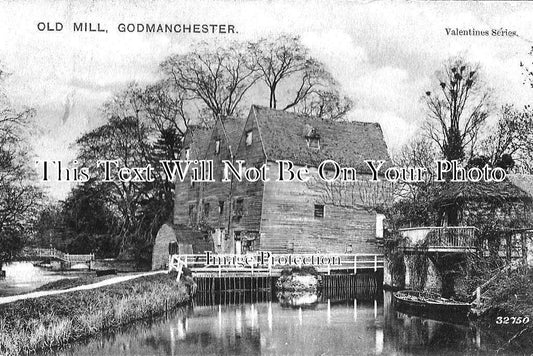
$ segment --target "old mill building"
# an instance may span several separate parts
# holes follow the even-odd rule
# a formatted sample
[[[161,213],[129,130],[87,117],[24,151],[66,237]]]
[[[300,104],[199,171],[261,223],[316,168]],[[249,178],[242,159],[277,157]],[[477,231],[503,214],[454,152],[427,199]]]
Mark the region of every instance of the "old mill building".
[[[218,253],[242,253],[259,250],[281,253],[352,253],[376,253],[378,248],[376,242],[383,234],[382,217],[375,209],[386,199],[390,199],[390,189],[378,183],[365,181],[371,174],[364,161],[369,159],[390,161],[380,124],[342,121],[334,122],[253,105],[246,118],[233,118],[218,121],[212,129],[190,128],[184,139],[181,160],[213,160],[214,183],[193,183],[188,179],[176,183],[173,222],[164,225],[157,235],[153,256],[153,269],[162,268],[168,261],[168,242],[177,240],[180,253],[201,253],[208,250]],[[307,167],[315,177],[319,163],[329,158],[344,167],[356,167],[358,183],[327,183],[318,179],[302,182],[295,181],[277,182],[277,160],[291,160],[296,167]],[[221,182],[224,166],[222,160],[236,161],[244,159],[246,167],[258,167],[267,163],[270,181],[241,181]]]

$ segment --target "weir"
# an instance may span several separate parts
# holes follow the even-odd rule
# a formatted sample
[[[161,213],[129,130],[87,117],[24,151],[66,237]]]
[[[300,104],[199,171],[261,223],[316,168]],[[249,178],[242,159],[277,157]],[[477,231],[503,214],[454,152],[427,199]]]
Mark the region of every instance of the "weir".
[[[274,290],[275,283],[278,277],[273,276],[248,275],[219,276],[199,276],[195,277],[198,293],[243,292],[269,292]],[[383,283],[383,274],[380,270],[376,272],[370,272],[354,274],[333,274],[331,275],[323,274],[319,276],[319,288],[322,295],[329,299],[335,299],[342,296],[359,293],[362,291],[375,291],[380,289]]]

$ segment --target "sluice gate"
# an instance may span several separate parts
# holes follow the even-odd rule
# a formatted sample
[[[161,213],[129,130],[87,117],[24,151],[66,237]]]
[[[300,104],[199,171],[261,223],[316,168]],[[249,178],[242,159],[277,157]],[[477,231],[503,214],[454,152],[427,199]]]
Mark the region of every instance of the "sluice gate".
[[[226,276],[200,276],[194,277],[197,287],[198,292],[210,291],[214,292],[223,291],[229,292],[250,291],[259,291],[266,290],[270,291],[275,277],[267,276],[240,275],[230,275]]]

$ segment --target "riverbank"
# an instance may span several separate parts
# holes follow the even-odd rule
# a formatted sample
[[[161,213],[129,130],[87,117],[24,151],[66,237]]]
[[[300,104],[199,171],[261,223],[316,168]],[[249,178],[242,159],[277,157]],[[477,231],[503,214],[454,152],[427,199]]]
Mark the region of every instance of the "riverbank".
[[[148,318],[165,312],[189,301],[190,297],[184,284],[175,282],[175,275],[157,274],[142,277],[93,289],[73,291],[65,293],[21,300],[0,306],[0,355],[18,355],[62,346],[70,342],[96,334],[102,331],[117,328],[137,320]]]

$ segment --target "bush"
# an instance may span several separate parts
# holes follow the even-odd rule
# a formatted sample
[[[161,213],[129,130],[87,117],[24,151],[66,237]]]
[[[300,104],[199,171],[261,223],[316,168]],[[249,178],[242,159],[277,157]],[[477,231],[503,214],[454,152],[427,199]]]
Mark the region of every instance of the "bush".
[[[286,268],[281,271],[281,276],[300,275],[311,275],[318,276],[318,272],[315,267],[311,266],[305,266],[301,267],[295,266],[297,267]]]

